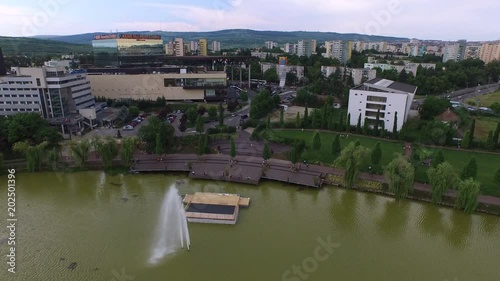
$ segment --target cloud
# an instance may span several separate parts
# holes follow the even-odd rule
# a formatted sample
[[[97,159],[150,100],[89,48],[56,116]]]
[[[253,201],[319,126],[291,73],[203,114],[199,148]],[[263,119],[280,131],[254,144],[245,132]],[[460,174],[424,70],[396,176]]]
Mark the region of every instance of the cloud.
[[[155,30],[176,31],[199,31],[199,27],[195,25],[183,22],[139,22],[136,21],[132,22],[117,22],[113,23],[114,29],[123,30]]]

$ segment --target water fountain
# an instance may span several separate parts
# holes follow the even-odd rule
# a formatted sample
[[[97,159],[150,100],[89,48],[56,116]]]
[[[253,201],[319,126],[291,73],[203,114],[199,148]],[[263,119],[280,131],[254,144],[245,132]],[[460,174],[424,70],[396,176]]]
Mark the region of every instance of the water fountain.
[[[182,202],[175,184],[171,185],[164,198],[155,234],[153,247],[151,256],[149,260],[150,263],[156,263],[166,256],[175,252],[184,247],[184,243],[189,251],[190,244],[190,240],[186,217]]]

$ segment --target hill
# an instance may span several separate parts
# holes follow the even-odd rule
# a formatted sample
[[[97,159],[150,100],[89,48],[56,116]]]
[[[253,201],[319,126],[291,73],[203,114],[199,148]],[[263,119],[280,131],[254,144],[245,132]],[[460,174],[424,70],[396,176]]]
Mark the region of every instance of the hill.
[[[27,55],[31,56],[54,55],[70,54],[71,53],[76,54],[89,53],[93,50],[90,45],[75,44],[59,41],[32,38],[12,37],[0,37],[0,46],[5,56],[14,55]]]
[[[200,38],[205,38],[209,41],[220,41],[223,48],[231,48],[240,47],[247,48],[263,46],[265,41],[275,41],[281,44],[287,43],[294,43],[302,39],[317,39],[319,44],[324,41],[331,40],[391,41],[409,40],[408,38],[404,38],[380,36],[375,36],[352,33],[345,34],[332,32],[320,32],[298,31],[287,32],[279,31],[260,31],[245,29],[231,29],[225,30],[206,32],[179,32],[157,31],[140,31],[122,32],[125,33],[130,33],[149,34],[162,35],[164,42],[170,41],[175,37],[182,37],[186,41],[197,40]],[[69,43],[82,44],[91,44],[93,36],[98,35],[107,34],[100,32],[90,33],[55,37],[51,35],[50,39]]]

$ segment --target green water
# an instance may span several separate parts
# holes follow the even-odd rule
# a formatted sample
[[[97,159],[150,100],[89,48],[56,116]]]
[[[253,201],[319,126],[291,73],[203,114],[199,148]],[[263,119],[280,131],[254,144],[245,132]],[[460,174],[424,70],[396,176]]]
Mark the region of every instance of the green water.
[[[14,276],[6,271],[7,243],[0,244],[0,253],[3,258],[0,275],[0,280],[146,280],[332,280],[355,281],[366,280],[491,281],[500,280],[500,218],[486,215],[466,215],[458,211],[410,201],[397,202],[390,198],[335,188],[309,189],[299,190],[295,187],[265,181],[259,187],[206,181],[193,181],[179,175],[122,175],[112,176],[97,172],[70,173],[17,174],[17,210],[18,214],[17,245],[17,272]],[[155,265],[148,264],[157,221],[164,195],[170,185],[177,183],[180,193],[193,193],[197,191],[235,193],[251,198],[250,208],[241,210],[237,225],[189,224],[192,248],[190,252],[182,250]],[[2,223],[6,225],[6,179],[3,175],[0,195]],[[330,241],[336,246],[327,252],[320,241]],[[0,242],[8,233],[3,225],[0,229]],[[73,271],[67,268],[74,261],[78,265]]]

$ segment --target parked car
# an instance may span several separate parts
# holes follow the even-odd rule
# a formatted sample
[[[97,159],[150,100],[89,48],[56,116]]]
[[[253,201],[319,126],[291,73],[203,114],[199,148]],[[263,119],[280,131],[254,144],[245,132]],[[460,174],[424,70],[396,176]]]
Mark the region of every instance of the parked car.
[[[137,126],[138,124],[138,123],[134,121],[129,124],[129,125],[133,127]]]
[[[130,125],[127,125],[123,127],[122,130],[127,131],[135,129],[134,128],[134,127]]]

